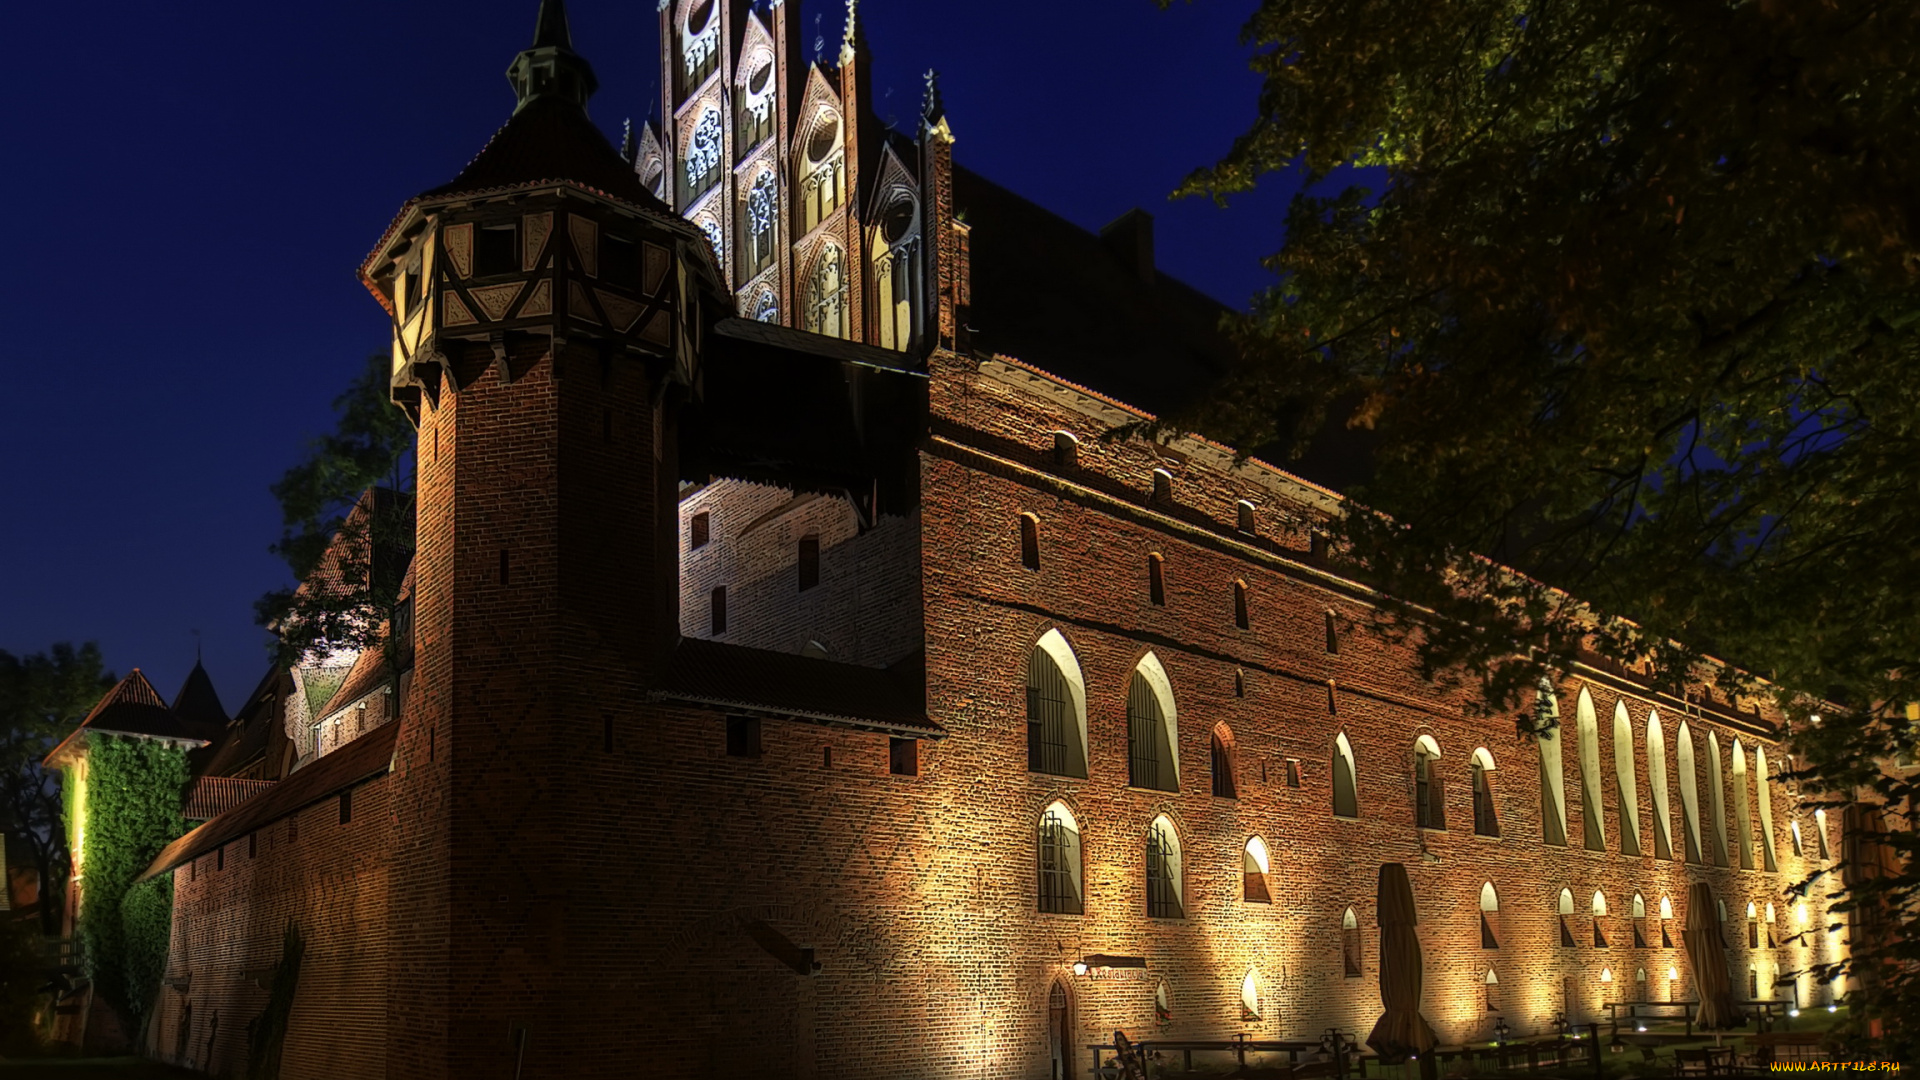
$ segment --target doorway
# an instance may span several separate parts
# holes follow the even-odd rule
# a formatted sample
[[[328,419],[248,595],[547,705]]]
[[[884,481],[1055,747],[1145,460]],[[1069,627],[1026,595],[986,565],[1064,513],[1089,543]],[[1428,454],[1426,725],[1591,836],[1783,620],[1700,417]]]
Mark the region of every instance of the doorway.
[[[1061,982],[1057,980],[1051,986],[1048,1003],[1048,1036],[1050,1052],[1050,1077],[1054,1080],[1069,1080],[1072,1076],[1072,1039],[1070,1019],[1070,1005],[1067,990]]]

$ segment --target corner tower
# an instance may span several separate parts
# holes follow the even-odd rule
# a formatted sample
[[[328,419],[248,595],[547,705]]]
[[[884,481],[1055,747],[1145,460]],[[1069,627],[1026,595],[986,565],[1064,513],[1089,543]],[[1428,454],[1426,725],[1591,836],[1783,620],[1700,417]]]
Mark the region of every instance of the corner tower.
[[[508,69],[518,102],[510,119],[456,178],[407,202],[362,268],[362,280],[392,317],[392,398],[417,424],[418,541],[415,568],[415,682],[396,747],[388,957],[389,1074],[428,1078],[500,1074],[498,1062],[521,1058],[525,1077],[593,1075],[611,1056],[592,1052],[619,1021],[574,992],[593,964],[619,964],[617,889],[588,845],[561,842],[610,793],[572,765],[574,756],[630,722],[677,631],[675,410],[698,391],[703,336],[732,303],[705,237],[650,193],[585,112],[594,72],[571,46],[562,0],[542,0],[534,42]]]

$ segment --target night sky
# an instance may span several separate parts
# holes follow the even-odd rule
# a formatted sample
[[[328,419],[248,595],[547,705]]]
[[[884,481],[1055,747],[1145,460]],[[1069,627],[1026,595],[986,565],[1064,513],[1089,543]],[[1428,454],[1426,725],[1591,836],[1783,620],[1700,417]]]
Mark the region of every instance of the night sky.
[[[8,18],[10,105],[0,117],[0,185],[10,217],[0,312],[0,448],[8,519],[0,531],[0,649],[35,653],[58,641],[98,640],[116,674],[138,665],[171,698],[193,664],[198,630],[207,667],[230,711],[266,670],[265,635],[252,624],[252,600],[289,577],[268,547],[281,527],[269,486],[333,420],[329,406],[369,352],[387,349],[386,317],[355,279],[355,269],[405,199],[452,177],[508,116],[514,101],[503,71],[530,39],[538,0],[333,0],[312,4],[76,2],[14,6]],[[860,15],[873,52],[876,113],[912,131],[926,68],[939,69],[960,163],[1093,230],[1135,205],[1155,214],[1159,268],[1237,307],[1270,281],[1258,260],[1278,246],[1287,185],[1276,182],[1226,208],[1166,197],[1187,171],[1217,159],[1252,118],[1257,85],[1237,36],[1254,0],[1201,0],[1162,11],[1150,0],[866,0]],[[574,42],[602,81],[591,115],[617,141],[623,118],[643,119],[658,103],[657,16],[653,0],[570,0]],[[817,0],[803,6],[809,57],[815,13],[828,58],[836,54],[845,5]]]

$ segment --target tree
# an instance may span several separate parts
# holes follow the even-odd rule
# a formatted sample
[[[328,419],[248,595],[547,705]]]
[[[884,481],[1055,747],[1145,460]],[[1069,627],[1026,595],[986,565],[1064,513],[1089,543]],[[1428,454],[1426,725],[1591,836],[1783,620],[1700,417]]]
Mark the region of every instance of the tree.
[[[0,816],[5,831],[24,837],[33,852],[41,883],[41,927],[48,936],[60,933],[65,887],[71,866],[58,772],[42,768],[41,762],[117,681],[105,668],[99,645],[90,641],[77,649],[68,643],[55,644],[49,651],[18,658],[0,649]]]
[[[1373,462],[1334,538],[1355,571],[1398,600],[1382,612],[1382,632],[1411,636],[1435,678],[1477,681],[1490,708],[1514,709],[1543,674],[1568,668],[1587,649],[1648,660],[1669,691],[1715,679],[1732,692],[1777,694],[1793,720],[1808,787],[1844,798],[1871,793],[1907,814],[1913,788],[1876,765],[1916,742],[1904,703],[1920,700],[1920,625],[1908,608],[1920,589],[1920,250],[1920,187],[1912,125],[1920,110],[1920,6],[1859,0],[1739,0],[1715,5],[1613,0],[1264,0],[1244,31],[1264,81],[1253,126],[1181,191],[1227,198],[1274,170],[1301,168],[1316,182],[1344,164],[1378,168],[1383,187],[1297,197],[1271,265],[1280,280],[1234,328],[1244,356],[1215,395],[1167,423],[1249,448],[1277,442],[1295,452],[1339,427],[1365,431]],[[1888,1019],[1888,1052],[1917,1047],[1898,1019],[1920,1005],[1919,946],[1896,934],[1891,945],[1856,942],[1857,1016]],[[1910,912],[1920,880],[1911,869],[1883,893]],[[1764,686],[1704,659],[1707,651],[1768,678]],[[1896,847],[1914,855],[1913,833],[1896,830]]]
[[[383,644],[398,613],[398,598],[414,544],[413,506],[408,492],[413,431],[404,414],[388,401],[388,357],[375,353],[334,405],[338,417],[336,431],[312,442],[305,458],[271,488],[283,511],[283,536],[271,549],[285,559],[298,586],[266,593],[256,604],[257,621],[276,632],[276,661],[289,665],[337,650],[358,650]],[[389,667],[397,671],[398,657],[389,656]]]

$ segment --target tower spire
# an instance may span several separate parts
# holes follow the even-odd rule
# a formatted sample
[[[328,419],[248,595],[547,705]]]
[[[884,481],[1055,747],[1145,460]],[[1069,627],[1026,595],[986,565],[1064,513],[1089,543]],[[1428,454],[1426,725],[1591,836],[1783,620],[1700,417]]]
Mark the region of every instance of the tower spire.
[[[931,127],[937,126],[944,117],[944,104],[938,83],[939,73],[930,67],[924,75],[925,87],[922,105],[922,119],[926,126]]]
[[[839,65],[844,66],[852,61],[856,54],[856,44],[859,38],[858,19],[858,0],[847,0],[847,9],[843,39],[839,55]]]
[[[598,88],[597,80],[589,63],[572,49],[570,32],[563,0],[540,0],[533,44],[516,57],[506,74],[519,99],[516,112],[536,98],[551,96],[572,102],[584,111],[588,100]]]

